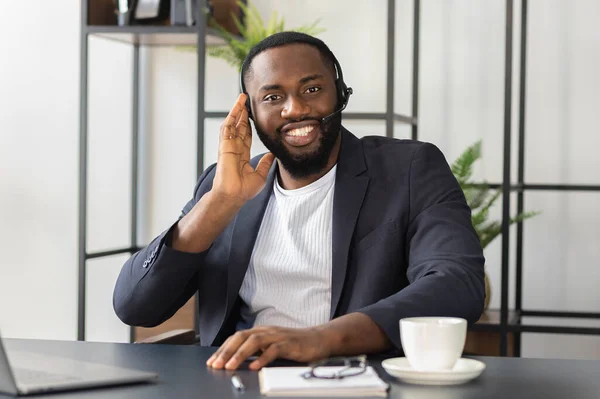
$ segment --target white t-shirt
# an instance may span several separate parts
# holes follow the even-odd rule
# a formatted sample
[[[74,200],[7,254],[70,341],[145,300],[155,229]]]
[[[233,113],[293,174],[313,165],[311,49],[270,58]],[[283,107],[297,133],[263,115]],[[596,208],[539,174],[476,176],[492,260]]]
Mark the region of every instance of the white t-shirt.
[[[315,326],[329,321],[331,304],[332,249],[332,218],[336,165],[327,174],[311,184],[295,190],[286,190],[281,187],[276,179],[258,234],[249,265],[240,290],[240,296],[245,305],[242,309],[242,320],[249,326],[272,325],[296,328]]]

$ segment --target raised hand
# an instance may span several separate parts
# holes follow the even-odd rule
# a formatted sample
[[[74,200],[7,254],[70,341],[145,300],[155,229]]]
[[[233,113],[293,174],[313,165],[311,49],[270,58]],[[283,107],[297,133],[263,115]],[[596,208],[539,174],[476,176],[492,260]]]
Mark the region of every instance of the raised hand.
[[[212,191],[213,195],[225,201],[230,201],[240,207],[247,201],[255,197],[265,186],[268,173],[274,160],[274,155],[269,153],[262,157],[255,170],[250,164],[250,153],[252,142],[252,136],[248,118],[248,113],[245,105],[246,95],[241,93],[235,104],[221,126],[220,133],[219,151],[215,176]]]
[[[194,206],[190,212],[178,222],[172,237],[172,247],[180,252],[198,253],[206,250],[223,231],[235,216],[241,207],[249,200],[253,198],[264,188],[269,171],[274,161],[274,155],[269,153],[262,157],[255,170],[249,163],[252,138],[247,111],[245,107],[245,95],[241,94],[221,127],[218,159],[212,189],[201,198]]]

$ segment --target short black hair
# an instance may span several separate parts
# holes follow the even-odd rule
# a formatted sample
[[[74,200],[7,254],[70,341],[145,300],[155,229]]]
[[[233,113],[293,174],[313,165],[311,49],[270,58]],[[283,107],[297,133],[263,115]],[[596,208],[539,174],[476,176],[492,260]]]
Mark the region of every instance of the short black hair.
[[[241,84],[243,92],[246,92],[245,81],[252,72],[251,64],[254,58],[265,50],[272,48],[295,43],[307,44],[317,48],[326,61],[331,64],[329,66],[334,72],[334,81],[337,77],[337,67],[338,63],[333,53],[325,43],[319,39],[304,33],[292,31],[287,31],[274,34],[262,40],[252,48],[244,59],[241,70]]]

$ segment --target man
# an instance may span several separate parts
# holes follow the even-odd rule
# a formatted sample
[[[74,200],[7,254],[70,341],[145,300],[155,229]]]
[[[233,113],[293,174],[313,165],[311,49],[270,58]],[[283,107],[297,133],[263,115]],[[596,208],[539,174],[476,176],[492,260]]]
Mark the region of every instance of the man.
[[[199,297],[199,324],[201,344],[221,346],[207,363],[210,367],[235,369],[252,355],[259,354],[248,367],[258,369],[279,357],[304,362],[335,356],[380,352],[401,347],[398,320],[412,316],[458,316],[474,323],[482,313],[484,296],[483,253],[471,223],[469,207],[441,152],[431,144],[380,137],[357,138],[341,126],[341,111],[352,91],[346,88],[336,59],[324,42],[302,33],[284,32],[265,39],[249,52],[242,69],[242,84],[248,96],[241,94],[221,127],[218,160],[201,175],[192,200],[184,207],[180,220],[125,263],[115,286],[114,307],[117,314],[126,324],[148,327],[158,325],[172,316],[196,292]],[[249,109],[259,138],[271,152],[250,160],[252,136],[248,118]]]

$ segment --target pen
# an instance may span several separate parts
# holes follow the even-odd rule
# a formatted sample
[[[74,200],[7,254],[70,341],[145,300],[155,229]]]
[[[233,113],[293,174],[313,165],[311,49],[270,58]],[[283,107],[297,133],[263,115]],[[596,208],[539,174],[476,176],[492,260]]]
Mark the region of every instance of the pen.
[[[243,391],[245,388],[243,383],[240,377],[234,374],[231,378],[232,385],[233,385],[235,389],[239,391]]]

